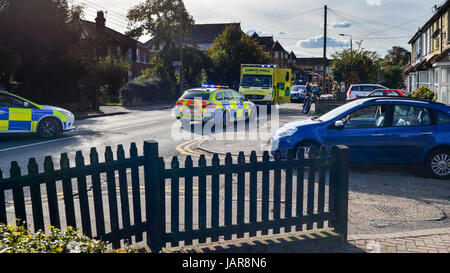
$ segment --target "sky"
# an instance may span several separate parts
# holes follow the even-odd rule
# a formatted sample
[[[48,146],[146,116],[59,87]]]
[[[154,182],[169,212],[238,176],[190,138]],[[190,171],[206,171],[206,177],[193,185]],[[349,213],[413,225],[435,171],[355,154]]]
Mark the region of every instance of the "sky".
[[[250,0],[184,0],[186,8],[193,17],[196,23],[202,24],[211,23],[240,23],[243,31],[250,34],[256,32],[261,35],[274,36],[288,52],[292,51],[299,57],[323,57],[324,27],[324,5],[328,6],[328,15],[327,56],[329,57],[334,53],[350,47],[351,35],[354,49],[360,47],[367,50],[376,51],[383,57],[392,46],[400,46],[412,50],[408,42],[417,31],[433,14],[433,6],[442,4],[445,0],[335,0],[331,1],[317,0],[278,0],[272,1]],[[131,8],[145,0],[69,0],[71,3],[85,4],[85,19],[93,21],[97,10],[106,10],[106,25],[111,28],[123,33],[127,30],[126,13]],[[149,36],[139,38],[143,42],[147,41]]]

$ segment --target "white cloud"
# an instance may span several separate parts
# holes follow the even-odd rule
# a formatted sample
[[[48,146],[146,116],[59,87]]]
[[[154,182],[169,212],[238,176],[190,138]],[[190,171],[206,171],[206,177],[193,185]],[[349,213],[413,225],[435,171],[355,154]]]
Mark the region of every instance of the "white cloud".
[[[366,0],[368,5],[373,6],[377,5],[377,6],[381,5],[381,0]]]
[[[333,22],[328,25],[332,27],[335,28],[347,28],[352,26],[349,22],[345,21],[346,22]]]
[[[328,23],[328,26],[332,28],[348,28],[352,26],[352,24],[350,22],[346,21],[339,22],[337,21],[333,21],[335,22]],[[324,25],[324,23],[323,22],[320,26],[322,29]]]
[[[297,42],[297,46],[304,48],[312,49],[317,48],[323,48],[324,42],[324,37],[325,36],[321,35],[320,36],[316,36],[308,39],[299,41]],[[345,47],[349,46],[349,42],[347,41],[342,41],[331,37],[327,37],[327,47]]]
[[[252,30],[248,30],[246,33],[251,36],[252,35],[255,33],[259,36],[273,36],[272,34],[264,31],[255,29],[250,29]]]

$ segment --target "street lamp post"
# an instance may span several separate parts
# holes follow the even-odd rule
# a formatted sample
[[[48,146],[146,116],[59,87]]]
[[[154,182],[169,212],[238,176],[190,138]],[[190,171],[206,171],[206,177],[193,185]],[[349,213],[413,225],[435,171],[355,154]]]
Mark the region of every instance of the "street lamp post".
[[[346,36],[350,37],[351,45],[351,51],[353,51],[352,46],[352,42],[353,38],[352,40],[352,35],[342,34],[338,34],[341,36]]]

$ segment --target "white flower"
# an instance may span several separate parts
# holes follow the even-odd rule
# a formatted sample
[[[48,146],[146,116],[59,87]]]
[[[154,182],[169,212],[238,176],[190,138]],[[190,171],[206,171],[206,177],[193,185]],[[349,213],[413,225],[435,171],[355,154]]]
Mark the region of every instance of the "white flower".
[[[67,248],[69,251],[69,253],[81,253],[81,248],[80,250],[81,243],[77,242],[74,242],[72,241],[67,244]]]

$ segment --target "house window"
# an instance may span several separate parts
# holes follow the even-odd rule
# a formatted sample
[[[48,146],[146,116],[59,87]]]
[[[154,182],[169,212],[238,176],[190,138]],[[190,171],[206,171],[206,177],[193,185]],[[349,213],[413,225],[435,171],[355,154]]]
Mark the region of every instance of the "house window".
[[[140,50],[138,47],[137,51],[136,55],[137,54],[136,60],[137,62],[141,62],[141,58],[140,57],[141,53],[140,55]]]
[[[148,63],[147,60],[147,56],[145,52],[143,54],[143,61],[146,65]]]
[[[275,59],[279,59],[279,52],[275,52]]]
[[[108,50],[107,48],[108,54],[107,52],[108,56],[108,57],[112,57],[113,55],[113,47],[112,46],[108,46]]]
[[[117,46],[117,58],[120,59],[121,59],[122,55],[121,48],[120,46]]]
[[[127,52],[127,61],[131,62],[133,59],[133,53],[131,48],[129,48]]]

